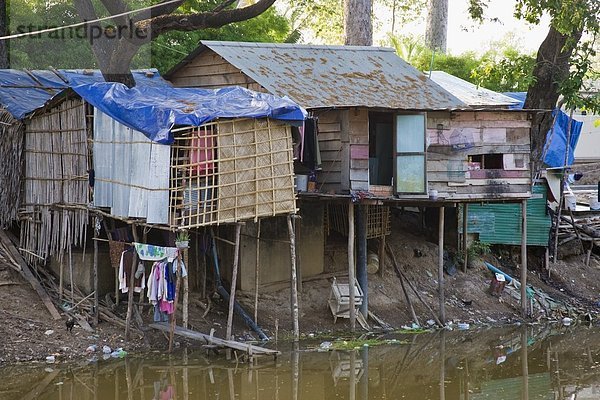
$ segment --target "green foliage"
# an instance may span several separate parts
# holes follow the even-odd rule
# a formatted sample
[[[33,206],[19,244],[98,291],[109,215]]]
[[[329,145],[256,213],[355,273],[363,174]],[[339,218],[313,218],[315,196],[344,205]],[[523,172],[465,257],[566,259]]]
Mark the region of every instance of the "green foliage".
[[[484,243],[479,241],[475,241],[471,243],[471,244],[468,248],[467,253],[469,258],[478,257],[487,254],[489,254],[491,251],[490,245],[488,243]]]
[[[460,55],[451,55],[435,53],[433,59],[433,70],[441,70],[482,87],[499,92],[512,91],[526,91],[533,79],[532,75],[535,59],[533,55],[520,52],[509,38],[493,44],[493,48],[480,56],[472,52],[467,52]],[[393,47],[399,56],[420,70],[425,72],[429,71],[432,60],[432,52],[426,47],[422,38],[411,36],[397,36],[389,35],[387,45]]]
[[[293,38],[290,25],[286,18],[282,16],[272,7],[264,13],[257,17],[243,22],[230,24],[218,29],[209,29],[198,31],[185,32],[173,31],[161,35],[150,44],[152,55],[152,66],[157,68],[163,74],[167,71],[198,46],[200,40],[244,41],[249,42],[286,42]]]
[[[596,0],[517,0],[515,15],[531,23],[539,24],[541,16],[547,13],[551,18],[551,25],[562,34],[570,36],[570,44],[576,44],[575,51],[570,61],[571,73],[559,85],[559,92],[564,98],[566,108],[584,108],[592,112],[600,112],[600,95],[589,97],[580,95],[581,90],[585,88],[585,82],[594,79],[598,79],[598,71],[594,70],[594,58],[596,54],[595,41],[600,32],[600,3]]]

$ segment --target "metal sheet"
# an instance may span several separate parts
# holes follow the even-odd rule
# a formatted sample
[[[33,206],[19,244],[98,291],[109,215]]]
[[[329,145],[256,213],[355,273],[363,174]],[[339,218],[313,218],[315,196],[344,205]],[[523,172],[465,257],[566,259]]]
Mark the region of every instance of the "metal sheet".
[[[359,46],[325,46],[284,44],[202,41],[202,45],[211,49],[267,89],[270,93],[282,96],[287,96],[303,107],[314,108],[357,106],[380,108],[415,110],[443,110],[461,108],[467,108],[465,104],[397,56],[393,49],[387,48]],[[174,71],[192,60],[203,48],[199,49],[188,57]]]
[[[94,115],[94,166],[96,173],[96,181],[94,199],[94,204],[99,207],[110,207],[113,215],[121,217],[131,217],[146,218],[149,223],[168,224],[168,218],[170,146],[152,143],[146,136],[119,123],[95,108]]]
[[[510,97],[473,84],[443,71],[432,71],[431,78],[433,81],[468,105],[474,107],[504,107],[508,108],[519,103],[519,101]]]

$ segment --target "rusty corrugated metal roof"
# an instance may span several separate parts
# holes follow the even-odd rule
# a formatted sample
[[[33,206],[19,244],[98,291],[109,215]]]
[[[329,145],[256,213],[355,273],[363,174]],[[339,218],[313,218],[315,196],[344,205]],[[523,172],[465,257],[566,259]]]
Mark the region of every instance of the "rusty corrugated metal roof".
[[[287,96],[305,108],[318,108],[360,106],[365,107],[416,110],[445,110],[469,107],[397,56],[393,49],[363,46],[329,46],[259,43],[207,41],[201,41],[202,45],[211,49],[273,94]]]
[[[519,101],[507,96],[482,87],[479,87],[469,82],[443,71],[431,71],[431,79],[443,88],[451,93],[469,106],[474,107],[508,107],[514,105],[519,104]]]

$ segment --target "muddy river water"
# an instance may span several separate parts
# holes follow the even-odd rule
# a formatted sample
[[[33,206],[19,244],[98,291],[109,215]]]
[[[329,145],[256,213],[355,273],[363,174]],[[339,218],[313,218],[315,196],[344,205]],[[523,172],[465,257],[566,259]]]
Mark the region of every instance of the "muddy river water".
[[[142,357],[129,355],[124,358],[82,362],[75,364],[37,364],[6,366],[0,370],[0,399],[104,400],[165,399],[244,399],[308,400],[331,399],[444,399],[448,400],[553,399],[585,400],[600,398],[600,328],[584,327],[536,326],[487,329],[406,335],[387,335],[379,338],[389,343],[381,345],[362,346],[355,350],[317,351],[325,340],[302,341],[296,350],[293,345],[278,343],[282,353],[277,359],[263,358],[247,363],[232,356],[228,359],[225,353],[207,355],[203,348],[179,350],[170,356],[157,352]]]

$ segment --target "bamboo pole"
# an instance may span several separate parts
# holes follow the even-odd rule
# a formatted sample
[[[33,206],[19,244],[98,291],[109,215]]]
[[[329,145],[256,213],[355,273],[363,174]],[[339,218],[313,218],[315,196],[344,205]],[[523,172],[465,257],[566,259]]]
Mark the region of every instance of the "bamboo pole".
[[[528,314],[527,285],[527,217],[527,200],[522,200],[521,204],[522,222],[521,233],[522,237],[521,246],[521,306],[522,316],[525,318]]]
[[[355,331],[356,322],[355,307],[355,288],[354,284],[355,280],[354,251],[354,203],[350,201],[348,209],[348,264],[349,286],[349,312],[351,333]]]
[[[257,222],[257,234],[255,242],[256,252],[255,278],[255,287],[254,316],[254,320],[258,325],[258,304],[259,282],[259,277],[260,255],[260,246],[261,224],[260,218]]]
[[[75,303],[74,302],[74,282],[73,273],[72,252],[72,247],[73,246],[69,245],[68,250],[69,268],[70,276],[71,296],[71,304]]]
[[[296,252],[295,233],[292,221],[292,215],[288,215],[287,220],[290,242],[291,264],[291,284],[292,314],[294,337],[296,343],[299,339],[299,317],[298,294],[296,260]]]
[[[128,341],[129,337],[133,309],[133,307],[134,276],[136,263],[137,263],[137,252],[134,248],[132,259],[132,265],[130,269],[129,279],[128,286],[128,299],[126,319],[125,336],[125,340]],[[136,224],[131,226],[133,232],[134,242],[138,242],[138,236]]]
[[[94,239],[93,244],[94,248],[93,261],[93,272],[94,294],[94,326],[97,330],[99,319],[99,306],[98,283],[98,241]],[[93,226],[94,234],[94,238],[98,237],[98,233],[97,224],[98,222],[97,217],[93,217],[94,228]]]
[[[59,273],[59,299],[61,303],[62,303],[64,296],[64,261],[63,257],[58,257],[60,258]]]
[[[241,232],[241,223],[237,222],[235,228],[235,245],[233,259],[233,267],[231,283],[228,316],[226,332],[226,340],[232,340],[231,333],[232,335],[233,314],[234,308],[237,279],[239,259],[240,240]]]
[[[189,283],[188,278],[189,274],[182,278],[183,282],[183,311],[182,309],[183,315],[182,320],[183,328],[188,329],[189,313]],[[189,258],[189,249],[183,249],[183,255],[184,265],[188,266]]]
[[[178,300],[181,283],[181,264],[182,256],[180,252],[178,255],[178,261],[176,271],[176,284],[174,297],[173,312],[170,317],[169,338],[169,348],[168,350],[170,354],[173,349],[174,334],[176,323],[176,316]]]
[[[445,298],[444,277],[444,273],[443,269],[444,265],[444,223],[445,209],[442,205],[439,209],[439,211],[438,248],[438,282],[439,298],[440,320],[441,324],[445,324],[446,320],[445,309]]]
[[[363,293],[363,299],[360,310],[366,320],[368,317],[368,284],[367,261],[367,206],[359,204],[355,209],[356,215],[356,277]]]

